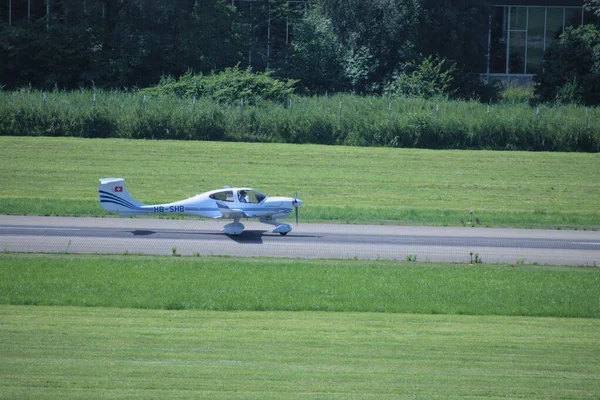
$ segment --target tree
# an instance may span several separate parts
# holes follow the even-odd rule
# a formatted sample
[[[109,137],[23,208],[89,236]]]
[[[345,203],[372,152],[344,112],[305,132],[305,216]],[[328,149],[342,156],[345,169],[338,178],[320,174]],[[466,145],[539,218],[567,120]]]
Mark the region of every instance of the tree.
[[[90,31],[63,21],[56,21],[47,28],[45,20],[39,20],[32,23],[10,27],[6,25],[0,27],[0,57],[3,61],[0,65],[0,80],[11,88],[31,84],[37,87],[51,88],[56,86],[63,87],[77,87],[82,81],[82,72],[91,69],[90,54],[90,46],[91,36]]]
[[[294,36],[294,64],[299,66],[294,77],[300,79],[308,86],[333,89],[340,87],[362,93],[379,92],[400,77],[412,76],[416,66],[428,57],[448,60],[448,65],[454,65],[451,93],[457,97],[478,97],[484,86],[479,73],[484,70],[487,47],[487,26],[491,8],[490,1],[470,0],[432,0],[314,0],[312,9]]]
[[[322,11],[316,6],[307,11],[304,18],[296,24],[292,44],[292,54],[287,64],[285,73],[294,78],[301,80],[307,89],[322,93],[328,91],[342,91],[347,87],[348,83],[344,73],[343,62],[344,50],[342,45],[333,31],[331,21],[323,15]]]
[[[157,82],[163,74],[180,75],[189,69],[199,72],[208,72],[214,69],[221,69],[241,61],[241,45],[233,25],[236,17],[228,0],[174,0],[167,2],[156,0],[88,0],[83,3],[79,0],[62,0],[53,5],[49,18],[32,18],[31,24],[26,19],[12,25],[0,24],[0,81],[14,87],[30,83],[34,86],[70,88],[93,83],[101,87],[146,86]]]
[[[146,86],[157,82],[161,75],[181,75],[190,69],[196,71],[204,72],[234,64],[240,61],[240,55],[236,45],[236,37],[232,34],[233,12],[224,0],[198,0],[195,4],[187,0],[174,0],[167,2],[156,0],[133,0],[126,2],[116,1],[119,5],[113,5],[115,15],[105,17],[113,20],[104,24],[104,70],[108,75],[103,80],[110,80],[121,85],[129,86],[133,85]],[[109,5],[116,0],[105,0]]]
[[[600,17],[600,0],[586,0],[585,3],[585,8],[590,11],[592,11],[595,15]]]
[[[419,0],[315,0],[315,5],[331,23],[332,31],[344,50],[343,60],[345,69],[344,74],[349,81],[351,89],[360,92],[376,92],[381,89],[383,82],[389,79],[400,64],[411,59],[414,54],[414,44],[417,40],[419,15],[420,11]]]
[[[487,51],[488,25],[489,16],[492,10],[491,1],[471,0],[422,0],[422,12],[420,22],[417,49],[425,56],[433,55],[437,57],[454,63],[455,67],[452,89],[453,97],[468,98],[484,98],[486,89],[481,77],[481,72],[485,70],[485,63]]]
[[[600,105],[600,31],[593,25],[584,25],[578,28],[568,27],[558,39],[554,41],[545,52],[542,63],[542,71],[533,78],[536,83],[535,94],[541,101],[556,101],[566,103],[581,103],[591,105]]]
[[[488,42],[487,36],[488,19],[491,12],[491,5],[489,1],[471,0],[422,0],[423,11],[420,23],[418,48],[422,53],[435,55],[455,61],[462,68],[467,68],[468,70],[480,72],[485,70],[485,58]]]

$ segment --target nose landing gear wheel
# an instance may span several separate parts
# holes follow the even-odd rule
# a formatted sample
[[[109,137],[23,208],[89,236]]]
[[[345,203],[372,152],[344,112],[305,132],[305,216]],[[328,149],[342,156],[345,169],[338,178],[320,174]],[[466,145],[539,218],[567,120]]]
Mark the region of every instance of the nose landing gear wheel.
[[[284,236],[287,235],[288,232],[280,232],[280,235]]]

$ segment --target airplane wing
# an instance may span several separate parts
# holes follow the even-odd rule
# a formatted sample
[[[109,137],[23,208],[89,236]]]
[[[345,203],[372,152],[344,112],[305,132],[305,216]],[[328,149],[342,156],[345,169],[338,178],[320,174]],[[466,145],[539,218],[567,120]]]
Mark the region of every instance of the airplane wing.
[[[228,218],[226,219],[235,218],[251,218],[251,216],[248,216],[243,210],[230,208],[227,206],[218,202],[217,203],[218,209],[222,216],[222,218]]]

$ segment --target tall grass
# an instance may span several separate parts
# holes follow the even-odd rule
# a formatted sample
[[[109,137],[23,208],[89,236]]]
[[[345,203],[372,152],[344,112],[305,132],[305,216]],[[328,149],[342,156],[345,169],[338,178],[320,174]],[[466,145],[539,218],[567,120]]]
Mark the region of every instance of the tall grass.
[[[116,138],[204,140],[330,144],[422,148],[598,152],[600,144],[600,109],[575,106],[549,106],[531,107],[523,103],[488,106],[477,102],[411,98],[389,100],[384,98],[343,95],[312,97],[295,97],[284,103],[262,102],[252,105],[242,104],[241,100],[235,105],[221,104],[205,98],[185,99],[163,96],[147,97],[137,92],[74,91],[69,93],[59,92],[42,93],[34,90],[23,89],[15,92],[0,92],[0,135],[37,136],[107,137]]]
[[[515,85],[509,84],[500,94],[500,101],[505,104],[516,103],[527,103],[534,102],[535,98],[534,87],[532,86],[527,86]]]

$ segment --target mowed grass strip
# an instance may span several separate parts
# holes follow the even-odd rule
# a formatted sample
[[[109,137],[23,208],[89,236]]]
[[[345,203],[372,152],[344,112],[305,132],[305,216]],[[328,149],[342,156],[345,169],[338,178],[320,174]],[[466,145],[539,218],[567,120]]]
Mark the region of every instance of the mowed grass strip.
[[[368,313],[278,312],[221,312],[178,310],[143,310],[99,308],[4,306],[0,307],[0,398],[99,398],[316,399],[375,399],[420,398],[434,399],[561,398],[594,399],[600,395],[600,320],[512,317],[416,315]]]
[[[483,226],[574,227],[597,228],[600,224],[598,201],[600,197],[600,154],[429,150],[255,143],[241,143],[21,137],[0,137],[0,214],[69,215],[107,215],[98,203],[98,178],[111,176],[124,177],[133,197],[147,203],[165,203],[226,185],[251,186],[270,195],[293,195],[297,189],[305,203],[301,210],[301,219],[308,221],[377,222],[435,225],[460,225],[469,222],[469,210],[474,210],[473,221]]]
[[[318,311],[490,315],[508,315],[600,318],[600,270],[596,268],[492,265],[469,266],[411,262],[267,259],[214,257],[198,258],[123,256],[36,255],[2,254],[0,258],[0,304],[78,306],[161,309],[187,309],[233,311]]]

